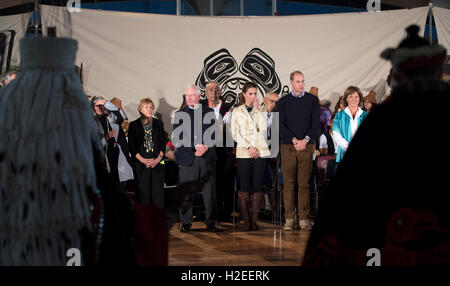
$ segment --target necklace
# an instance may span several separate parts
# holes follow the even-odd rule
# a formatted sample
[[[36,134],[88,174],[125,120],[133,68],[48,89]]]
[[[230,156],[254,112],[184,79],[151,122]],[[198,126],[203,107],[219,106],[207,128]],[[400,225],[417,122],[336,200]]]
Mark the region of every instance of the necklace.
[[[151,118],[148,123],[144,125],[144,147],[147,153],[153,152],[154,150],[153,142],[152,129]]]
[[[144,147],[145,147],[147,153],[150,153],[150,149],[152,153],[153,151],[152,133],[152,130],[149,128],[145,128],[145,133],[144,137],[145,137],[144,143]]]

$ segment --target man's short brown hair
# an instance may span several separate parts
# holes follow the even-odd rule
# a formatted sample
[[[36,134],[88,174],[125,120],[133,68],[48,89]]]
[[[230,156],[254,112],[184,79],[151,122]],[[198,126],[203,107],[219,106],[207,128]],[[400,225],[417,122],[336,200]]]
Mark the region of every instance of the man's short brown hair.
[[[290,75],[290,80],[293,81],[294,79],[295,74],[302,74],[300,75],[304,76],[302,72],[297,70],[298,71],[293,71]]]

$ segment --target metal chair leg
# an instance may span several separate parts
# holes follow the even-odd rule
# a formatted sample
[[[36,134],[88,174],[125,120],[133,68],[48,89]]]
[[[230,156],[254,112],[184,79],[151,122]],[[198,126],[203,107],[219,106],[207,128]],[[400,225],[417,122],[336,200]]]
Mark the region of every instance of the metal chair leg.
[[[233,191],[233,208],[232,219],[232,223],[233,227],[235,227],[236,211],[236,186]]]

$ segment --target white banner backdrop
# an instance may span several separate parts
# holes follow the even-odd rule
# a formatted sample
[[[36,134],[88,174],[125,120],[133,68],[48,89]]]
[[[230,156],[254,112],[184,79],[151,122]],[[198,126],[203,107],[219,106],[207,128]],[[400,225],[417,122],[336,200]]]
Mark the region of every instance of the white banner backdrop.
[[[258,84],[261,97],[268,91],[280,92],[290,89],[289,76],[292,71],[299,70],[304,72],[307,92],[311,86],[318,86],[320,99],[330,99],[333,107],[339,97],[350,84],[360,87],[365,95],[373,88],[377,91],[377,99],[381,100],[386,94],[386,80],[391,64],[380,58],[380,53],[387,47],[396,47],[405,35],[405,27],[417,23],[423,31],[429,7],[422,8],[366,13],[354,13],[302,16],[262,17],[214,17],[180,16],[117,12],[82,9],[79,13],[71,13],[73,37],[79,41],[77,64],[83,63],[85,70],[85,89],[89,95],[100,95],[110,99],[114,97],[120,98],[130,119],[137,118],[137,106],[140,98],[151,97],[167,125],[172,111],[180,106],[185,86],[196,83],[203,88],[205,83],[211,80],[218,80],[228,100],[240,92],[243,81],[252,80]],[[68,19],[64,7],[41,6],[41,12],[44,26],[57,26],[58,35],[71,34],[70,27],[63,19]]]
[[[14,43],[12,48],[11,65],[16,66],[20,66],[20,57],[19,40],[26,34],[27,25],[31,15],[31,13],[20,14],[7,16],[0,16],[0,32],[6,36],[6,47],[5,54],[2,56],[6,57],[9,50],[9,44],[11,37],[12,33],[10,32],[14,31],[15,35],[14,39]],[[5,58],[3,68],[2,70],[3,72],[6,64],[6,58]]]
[[[433,7],[433,15],[435,20],[438,37],[439,44],[443,46],[447,49],[447,54],[449,54],[450,56],[450,9],[441,8],[437,7]]]

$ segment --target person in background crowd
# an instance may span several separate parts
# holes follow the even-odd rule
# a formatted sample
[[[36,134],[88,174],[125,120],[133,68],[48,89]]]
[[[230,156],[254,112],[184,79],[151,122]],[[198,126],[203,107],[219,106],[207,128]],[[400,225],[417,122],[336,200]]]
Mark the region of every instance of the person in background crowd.
[[[222,141],[217,138],[216,151],[217,155],[216,168],[216,186],[218,209],[218,216],[220,220],[231,221],[231,213],[233,209],[233,201],[232,201],[234,189],[234,157],[232,153],[232,147],[225,146],[226,142],[226,127],[231,123],[232,105],[223,101],[221,98],[221,92],[218,82],[212,81],[207,84],[205,92],[206,95],[206,99],[202,100],[201,103],[213,109],[219,126],[219,131],[222,135]]]
[[[367,112],[368,113],[373,110],[373,108],[377,105],[376,96],[376,92],[372,90],[371,90],[367,96],[363,98],[363,110]]]
[[[332,117],[330,126],[327,127],[327,130],[324,130],[321,135],[318,142],[319,156],[320,156],[318,160],[323,160],[327,161],[326,168],[324,168],[325,166],[318,162],[317,167],[325,170],[326,178],[333,178],[336,168],[336,153],[338,149],[337,143],[333,135],[333,119]],[[325,178],[322,176],[323,180]]]
[[[149,98],[144,98],[140,100],[138,110],[141,116],[130,123],[128,140],[130,153],[133,159],[133,163],[136,183],[137,188],[136,193],[136,201],[141,204],[145,204],[152,203],[161,208],[164,208],[164,162],[163,157],[166,150],[166,138],[162,121],[153,117],[154,107],[153,101]]]
[[[247,82],[243,87],[239,102],[233,110],[232,121],[232,126],[231,126],[233,138],[237,144],[236,149],[237,170],[240,182],[239,201],[240,213],[243,218],[245,230],[258,230],[257,221],[262,202],[263,194],[263,178],[266,160],[263,156],[269,156],[270,152],[264,137],[267,127],[267,112],[261,108],[257,96],[257,86],[251,82]]]
[[[114,130],[118,130],[118,134],[116,139],[120,150],[118,161],[118,168],[119,180],[121,183],[122,187],[132,187],[133,180],[134,178],[132,166],[132,158],[131,160],[128,144],[128,131],[129,125],[127,116],[123,109],[121,100],[115,97],[109,101],[117,108],[115,108],[107,103],[104,104],[111,107],[110,108],[112,112],[108,117]],[[120,122],[118,114],[119,113],[123,120],[121,124]]]
[[[274,115],[273,112],[276,112],[276,105],[279,100],[279,98],[278,94],[274,92],[270,92],[264,97],[263,102],[263,108],[267,113],[267,138],[270,142],[271,136],[271,129]]]
[[[325,100],[321,101],[319,98],[320,110],[320,117],[321,131],[319,135],[315,140],[317,144],[316,145],[317,149],[319,148],[318,143],[319,143],[319,139],[322,134],[329,131],[328,130],[328,129],[331,123],[331,119],[332,115],[331,111],[329,109],[331,103],[327,100]],[[313,86],[310,90],[310,93],[315,95],[318,99],[319,97],[318,91],[319,89],[318,88]],[[319,156],[321,152],[316,152],[315,155]],[[313,156],[313,159],[315,159],[315,156]]]
[[[362,122],[367,116],[367,112],[363,111],[360,106],[362,102],[362,93],[358,87],[350,86],[345,90],[344,95],[345,109],[338,112],[334,118],[333,129],[333,135],[338,145],[337,155],[336,162],[339,163],[342,159],[347,149],[349,144]]]
[[[119,99],[115,97],[110,100],[110,102],[113,104],[120,110],[124,120],[121,125],[121,127],[125,135],[125,137],[128,137],[128,130],[129,124],[128,119],[124,110],[122,106],[122,101]]]
[[[320,135],[318,148],[321,156],[331,155],[335,155],[337,151],[338,147],[336,140],[334,139],[333,132],[333,124],[334,118],[331,118],[330,122],[331,124],[325,128],[327,129],[322,130],[322,134]]]
[[[115,112],[115,116],[109,118],[110,113],[105,106],[105,103],[111,111],[118,108],[101,96],[93,96],[91,99],[91,104],[97,124],[97,130],[106,155],[106,167],[116,184],[120,184],[118,169],[118,163],[120,150],[118,146],[117,141],[119,131],[118,124],[122,123],[123,118],[120,112]],[[114,124],[114,129],[112,124]]]
[[[320,101],[320,116],[321,126],[321,130],[327,130],[331,123],[331,119],[333,115],[329,109],[330,105],[331,105],[330,101],[326,100],[322,100],[324,101]]]
[[[314,146],[314,138],[320,134],[320,109],[318,97],[304,91],[305,83],[303,72],[295,71],[290,74],[290,82],[292,89],[291,93],[281,98],[277,104],[277,110],[280,116],[281,150],[284,187],[283,193],[284,199],[285,215],[286,221],[284,230],[294,230],[294,218],[295,214],[294,209],[294,195],[295,179],[298,178],[298,205],[300,225],[302,229],[311,230],[311,222],[309,218],[310,207],[309,192],[309,181],[312,169]]]
[[[340,96],[335,106],[335,108],[332,116],[334,117],[338,112],[345,109],[345,105],[344,96]]]
[[[272,137],[272,125],[274,116],[274,112],[276,112],[276,104],[279,100],[279,96],[276,92],[271,92],[266,95],[263,101],[264,107],[267,112],[267,139],[269,143],[269,147],[271,154],[267,161],[266,165],[266,169],[264,175],[264,185],[270,190],[264,194],[264,199],[265,203],[264,206],[265,210],[271,211],[273,208],[273,203],[275,200],[275,194],[273,188],[273,179],[275,176],[277,170],[276,169],[279,150],[272,149],[271,143]]]

